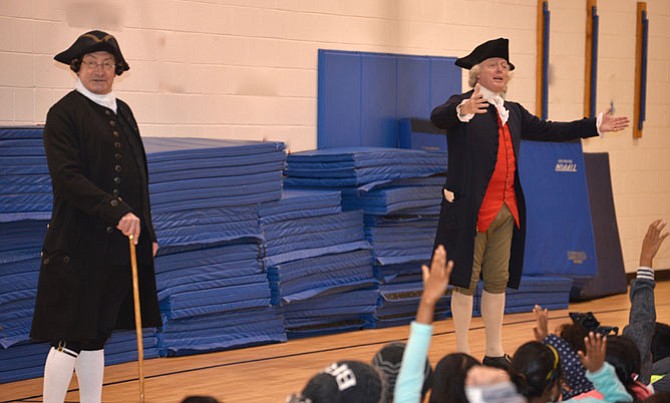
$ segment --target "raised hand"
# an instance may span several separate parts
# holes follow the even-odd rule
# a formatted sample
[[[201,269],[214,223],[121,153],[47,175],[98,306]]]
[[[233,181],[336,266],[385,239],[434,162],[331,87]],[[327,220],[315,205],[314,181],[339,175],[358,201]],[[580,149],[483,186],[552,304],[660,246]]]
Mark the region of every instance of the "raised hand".
[[[536,323],[533,329],[536,341],[542,342],[549,334],[548,329],[548,309],[542,309],[540,305],[535,305],[533,312],[535,316]]]
[[[453,261],[447,261],[446,250],[441,244],[436,249],[433,256],[430,269],[426,265],[422,265],[423,279],[423,291],[417,312],[416,320],[418,323],[431,324],[433,320],[435,305],[444,295],[449,283],[449,277],[453,268]]]
[[[450,273],[453,268],[453,261],[447,261],[446,252],[443,246],[439,245],[436,249],[433,256],[430,269],[425,265],[422,266],[424,290],[423,289],[422,300],[436,302],[443,296],[448,286]]]
[[[668,237],[669,233],[663,231],[667,223],[660,219],[657,219],[650,224],[644,239],[643,238],[639,265],[642,266],[651,268],[653,260],[664,240]]]
[[[487,112],[489,105],[487,101],[480,92],[480,84],[475,84],[474,91],[471,97],[461,105],[460,109],[460,113],[464,115],[467,114],[482,114]]]
[[[606,337],[599,334],[594,334],[594,332],[590,332],[588,336],[584,338],[586,353],[579,351],[578,354],[585,368],[592,373],[600,370],[604,363],[606,355]]]

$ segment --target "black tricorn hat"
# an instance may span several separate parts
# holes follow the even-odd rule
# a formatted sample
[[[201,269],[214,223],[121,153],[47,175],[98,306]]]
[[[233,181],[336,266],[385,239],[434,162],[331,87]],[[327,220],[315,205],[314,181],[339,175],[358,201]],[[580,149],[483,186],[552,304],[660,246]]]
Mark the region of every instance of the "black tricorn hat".
[[[123,57],[118,44],[114,36],[103,31],[93,30],[85,33],[79,36],[75,42],[66,50],[56,55],[54,59],[59,62],[70,65],[77,59],[81,61],[82,57],[86,54],[98,51],[105,51],[114,55],[117,68],[115,74],[120,75],[123,71],[127,71],[130,67]]]
[[[479,45],[469,54],[456,60],[455,64],[460,67],[467,69],[471,69],[475,65],[489,58],[497,57],[502,58],[507,61],[510,70],[514,70],[515,66],[509,61],[509,40],[506,38],[499,38],[491,40]]]

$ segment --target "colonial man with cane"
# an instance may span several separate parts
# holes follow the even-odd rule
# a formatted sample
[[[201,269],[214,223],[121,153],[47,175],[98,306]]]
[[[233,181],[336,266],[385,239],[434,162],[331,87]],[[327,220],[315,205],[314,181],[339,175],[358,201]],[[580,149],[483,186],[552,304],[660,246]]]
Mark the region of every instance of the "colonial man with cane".
[[[132,236],[136,249],[142,319],[145,327],[161,326],[156,289],[153,259],[158,247],[152,223],[149,198],[147,162],[137,123],[129,106],[113,94],[112,87],[115,77],[130,69],[113,35],[100,31],[91,31],[80,35],[69,48],[55,56],[55,60],[70,66],[77,76],[75,88],[52,106],[48,113],[44,130],[44,143],[53,189],[53,210],[43,245],[36,303],[31,332],[31,338],[52,343],[45,366],[43,395],[45,403],[63,403],[73,372],[77,374],[81,403],[100,403],[104,369],[104,345],[115,329],[131,329],[135,328],[131,270],[131,255],[128,238]]]

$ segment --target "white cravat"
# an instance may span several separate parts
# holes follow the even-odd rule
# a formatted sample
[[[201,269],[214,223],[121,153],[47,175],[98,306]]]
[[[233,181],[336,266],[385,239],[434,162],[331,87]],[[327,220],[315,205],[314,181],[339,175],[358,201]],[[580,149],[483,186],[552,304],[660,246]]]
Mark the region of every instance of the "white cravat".
[[[97,94],[93,93],[86,88],[80,80],[78,76],[77,78],[75,88],[75,90],[79,92],[94,102],[100,105],[108,108],[117,113],[117,104],[115,94],[111,91],[106,94]]]
[[[504,106],[504,100],[502,96],[480,85],[480,93],[486,101],[495,106],[497,110],[503,125],[508,121],[509,117],[509,112]],[[458,117],[460,121],[464,122],[468,122],[474,117],[474,113],[466,114],[460,114],[460,107],[468,100],[466,99],[461,102],[457,108]]]

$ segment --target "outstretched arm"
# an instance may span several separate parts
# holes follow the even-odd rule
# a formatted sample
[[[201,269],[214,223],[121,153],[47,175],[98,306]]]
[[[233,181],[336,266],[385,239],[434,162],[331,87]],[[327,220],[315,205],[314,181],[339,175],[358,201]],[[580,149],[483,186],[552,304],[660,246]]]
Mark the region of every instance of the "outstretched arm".
[[[419,305],[416,319],[410,326],[410,335],[404,352],[400,370],[396,383],[394,394],[394,402],[399,403],[410,402],[414,403],[421,401],[421,391],[423,383],[424,368],[432,334],[432,325],[435,307],[436,303],[443,297],[448,286],[449,276],[453,267],[453,261],[447,261],[445,248],[441,244],[434,252],[430,270],[426,265],[422,265],[424,288]]]
[[[422,266],[423,282],[424,288],[419,305],[416,318],[416,322],[430,325],[433,321],[435,306],[441,297],[443,297],[448,286],[450,273],[453,267],[453,261],[447,261],[446,252],[443,246],[439,245],[435,250],[430,269],[425,265]]]
[[[623,335],[634,341],[640,352],[641,358],[640,382],[649,383],[650,379],[652,362],[651,349],[651,342],[655,327],[656,317],[654,288],[655,288],[654,272],[652,266],[653,260],[664,241],[669,236],[668,232],[664,232],[667,223],[658,218],[650,224],[643,240],[642,245],[637,276],[631,283],[629,296],[631,303],[628,325],[623,329]]]

